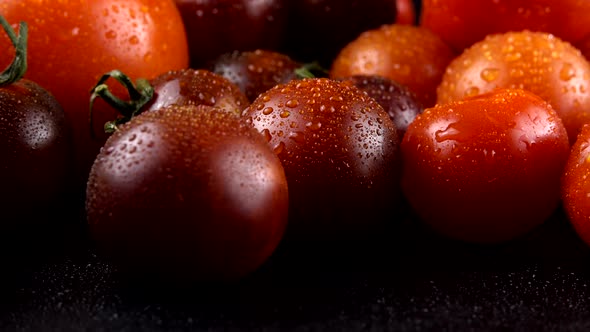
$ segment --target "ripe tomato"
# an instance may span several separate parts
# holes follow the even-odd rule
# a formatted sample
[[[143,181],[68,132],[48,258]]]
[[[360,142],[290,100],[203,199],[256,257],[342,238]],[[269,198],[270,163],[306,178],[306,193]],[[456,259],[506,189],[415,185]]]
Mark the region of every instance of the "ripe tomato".
[[[584,125],[572,147],[562,180],[562,196],[563,206],[570,222],[581,239],[590,246],[590,175],[590,125]]]
[[[578,50],[555,36],[545,33],[524,31],[492,35],[475,44],[453,60],[448,67],[437,90],[437,103],[443,103],[460,100],[467,96],[485,93],[497,88],[517,88],[529,90],[549,102],[561,117],[568,132],[572,145],[580,127],[585,123],[590,121],[590,64]]]
[[[102,143],[92,141],[88,127],[90,91],[102,74],[114,69],[119,69],[134,79],[142,77],[150,78],[169,70],[188,67],[188,49],[182,20],[174,2],[170,0],[105,0],[81,1],[0,0],[0,12],[12,25],[24,20],[29,23],[29,68],[25,77],[38,83],[54,95],[65,111],[67,120],[71,124],[79,175],[84,184],[91,165]],[[0,64],[6,64],[14,53],[7,38],[0,38]],[[117,117],[113,111],[112,118]]]
[[[0,23],[12,40],[17,50],[15,59],[7,69],[0,74],[0,154],[2,158],[0,162],[0,208],[3,212],[0,224],[0,255],[5,258],[1,253],[10,252],[10,256],[17,256],[42,243],[47,245],[51,241],[38,241],[47,237],[47,230],[52,230],[61,225],[54,220],[63,220],[69,217],[67,209],[63,209],[63,204],[67,203],[67,196],[71,189],[71,162],[72,154],[70,134],[66,123],[63,109],[50,93],[35,82],[21,78],[26,71],[26,22],[21,24],[21,34],[17,36],[4,18],[0,16]]]
[[[415,5],[413,0],[396,0],[397,10],[397,15],[395,23],[400,24],[414,25],[416,22],[416,10]]]
[[[325,78],[308,78],[280,84],[262,93],[243,113],[242,119],[263,133],[283,164],[289,185],[290,207],[288,238],[294,242],[305,240],[332,244],[342,240],[354,240],[373,235],[383,224],[384,218],[395,216],[399,195],[399,143],[395,126],[390,117],[375,100],[353,85]]]
[[[420,24],[434,32],[457,51],[461,51],[476,42],[483,40],[485,36],[494,33],[502,33],[513,31],[528,30],[551,33],[564,40],[574,43],[590,34],[590,1],[569,0],[429,0],[423,0]]]
[[[86,206],[91,235],[101,252],[118,264],[122,270],[133,275],[138,273],[144,277],[184,282],[237,280],[255,270],[270,256],[281,239],[287,222],[288,202],[287,183],[282,165],[263,137],[251,127],[241,123],[240,118],[228,111],[205,105],[172,105],[166,108],[143,113],[124,124],[107,141],[93,165],[88,182]]]
[[[338,53],[331,66],[329,77],[336,79],[356,75],[377,75],[389,78],[408,87],[425,107],[434,106],[436,99],[436,89],[440,82],[447,66],[455,56],[451,49],[436,35],[425,28],[398,24],[389,24],[376,29],[366,31],[350,42]]]
[[[440,104],[423,112],[409,126],[401,145],[403,166],[402,189],[408,201],[423,222],[439,233],[452,238],[470,242],[494,243],[513,239],[526,233],[542,223],[554,212],[559,202],[560,178],[569,153],[569,145],[566,130],[557,114],[547,102],[527,90],[500,89],[489,93],[446,104]]]

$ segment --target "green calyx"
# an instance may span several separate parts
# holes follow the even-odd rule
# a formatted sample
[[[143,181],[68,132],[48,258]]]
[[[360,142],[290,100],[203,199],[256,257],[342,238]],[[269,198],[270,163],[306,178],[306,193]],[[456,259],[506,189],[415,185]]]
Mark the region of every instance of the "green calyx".
[[[307,63],[296,69],[295,68],[295,73],[298,79],[328,77],[328,71],[324,68],[317,62],[310,62],[312,63]]]
[[[145,105],[152,100],[154,93],[154,89],[147,80],[141,78],[136,80],[135,85],[130,78],[118,70],[112,70],[102,76],[95,86],[91,91],[90,104],[90,119],[89,119],[91,134],[94,138],[93,121],[93,108],[95,100],[99,97],[106,101],[108,104],[119,112],[122,116],[115,120],[107,122],[104,126],[105,133],[110,134],[116,131],[119,125],[127,122],[140,113]],[[115,96],[110,90],[106,82],[109,78],[113,78],[123,85],[127,90],[131,100],[125,101]]]
[[[15,56],[12,62],[0,75],[0,86],[9,85],[21,79],[24,75],[27,69],[27,51],[28,29],[26,22],[21,22],[19,26],[19,32],[18,36],[12,27],[4,17],[0,15],[0,23],[11,41],[15,48]]]

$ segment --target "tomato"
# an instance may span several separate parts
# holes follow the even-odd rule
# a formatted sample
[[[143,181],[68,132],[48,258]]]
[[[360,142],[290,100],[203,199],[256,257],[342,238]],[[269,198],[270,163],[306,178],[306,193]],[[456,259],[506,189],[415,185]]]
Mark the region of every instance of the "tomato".
[[[117,70],[104,74],[92,90],[91,107],[92,109],[96,98],[102,98],[122,115],[116,118],[107,118],[111,115],[91,113],[91,129],[100,140],[105,140],[112,131],[117,130],[117,125],[128,121],[134,116],[147,111],[152,111],[175,104],[180,105],[200,105],[215,106],[239,116],[244,108],[250,104],[245,94],[234,84],[223,77],[208,70],[187,68],[163,73],[150,80],[140,79],[133,83],[128,76]],[[128,91],[129,100],[123,100],[113,95],[106,83],[111,78],[117,79]]]
[[[189,43],[191,62],[191,68],[205,68],[209,62],[224,53],[236,51],[252,51],[258,48],[271,49],[277,49],[282,41],[286,27],[286,21],[288,10],[286,0],[267,0],[263,1],[241,0],[175,0],[183,18]]]
[[[525,30],[551,33],[566,41],[574,43],[589,35],[590,35],[590,2],[577,0],[427,0],[423,0],[420,25],[431,30],[459,52],[477,42],[482,41],[488,34]]]
[[[401,144],[403,166],[402,189],[406,198],[422,222],[444,236],[463,241],[481,243],[496,243],[514,239],[525,234],[541,224],[553,213],[559,203],[560,178],[569,154],[569,144],[566,130],[560,118],[547,102],[530,92],[516,89],[499,89],[492,92],[427,109],[410,124]]]
[[[354,86],[325,78],[308,78],[277,85],[263,93],[244,111],[242,118],[263,134],[283,164],[289,185],[290,207],[289,227],[286,235],[290,243],[306,241],[328,243],[370,237],[387,220],[396,217],[399,192],[399,144],[395,125],[381,106],[372,98]]]
[[[579,236],[586,244],[590,245],[590,201],[589,197],[590,189],[590,152],[590,125],[584,125],[581,130],[573,146],[563,174],[561,192],[562,196],[563,206],[569,221],[572,225]]]
[[[184,27],[177,8],[172,0],[142,0],[48,1],[26,0],[0,0],[0,11],[12,25],[24,20],[29,23],[30,31],[28,59],[29,69],[25,77],[38,83],[54,95],[65,111],[66,118],[72,128],[80,184],[84,184],[91,165],[102,143],[92,141],[88,125],[90,91],[102,74],[114,69],[119,69],[133,78],[150,78],[169,70],[188,67],[188,51]],[[0,37],[0,63],[6,63],[13,52],[7,39]]]
[[[0,162],[0,207],[2,214],[0,225],[0,246],[5,253],[7,248],[11,254],[21,255],[23,251],[33,247],[37,248],[39,238],[43,238],[49,230],[57,227],[64,218],[70,216],[69,212],[62,210],[68,201],[72,183],[71,173],[72,151],[70,134],[62,107],[50,93],[38,84],[22,77],[26,70],[26,23],[21,24],[21,35],[12,38],[17,50],[14,60],[8,68],[0,74],[0,154],[2,158]],[[0,22],[6,31],[14,32],[2,16]],[[40,241],[47,244],[51,241]]]
[[[436,100],[436,89],[440,82],[447,66],[455,56],[451,49],[436,35],[424,28],[413,26],[396,24],[384,25],[377,29],[366,31],[346,45],[338,54],[331,65],[329,76],[335,79],[355,75],[377,75],[389,78],[408,87],[425,107],[433,106]]]
[[[223,54],[211,62],[208,68],[215,73],[219,74],[238,86],[246,95],[251,102],[259,96],[258,95],[280,83],[285,83],[297,77],[295,71],[303,65],[283,53],[267,50],[258,49],[253,51],[239,51]]]
[[[228,111],[205,105],[172,105],[165,108],[143,113],[124,124],[108,139],[93,165],[88,182],[86,207],[91,236],[102,254],[111,259],[126,273],[159,280],[174,281],[180,284],[204,281],[235,281],[254,271],[270,256],[281,239],[287,222],[288,204],[287,183],[282,165],[261,134],[240,122],[240,118]]]
[[[491,35],[471,47],[454,59],[447,69],[437,90],[437,103],[443,103],[460,100],[467,96],[488,92],[496,88],[519,88],[528,90],[550,102],[562,119],[568,131],[570,142],[573,143],[580,127],[590,120],[590,65],[580,52],[568,43],[550,34],[526,31]]]
[[[395,23],[400,24],[414,25],[416,22],[416,7],[413,0],[396,0],[397,10],[397,14],[396,18]]]
[[[405,134],[408,126],[415,118],[419,114],[423,111],[423,107],[417,100],[416,96],[405,86],[385,77],[374,75],[355,75],[340,79],[345,82],[349,82],[366,93],[380,104],[388,114],[393,121],[397,129],[399,139],[401,140]]]

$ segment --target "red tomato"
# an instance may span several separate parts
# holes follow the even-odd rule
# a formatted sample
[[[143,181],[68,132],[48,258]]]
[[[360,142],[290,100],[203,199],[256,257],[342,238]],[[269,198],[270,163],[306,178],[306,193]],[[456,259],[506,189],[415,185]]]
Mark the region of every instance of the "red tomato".
[[[490,35],[483,40],[475,44],[454,59],[448,66],[437,89],[437,103],[444,103],[462,99],[468,96],[489,92],[497,88],[518,88],[530,91],[549,102],[561,117],[568,132],[571,144],[573,143],[581,126],[590,121],[590,80],[590,64],[582,54],[570,44],[548,33],[525,31],[516,31],[507,33]]]
[[[569,42],[576,42],[590,34],[590,1],[571,0],[433,0],[423,0],[420,24],[434,32],[450,45],[459,51],[483,39],[487,34],[526,30],[549,32]]]
[[[562,180],[562,199],[564,208],[569,220],[580,237],[586,243],[590,246],[590,177],[588,176],[590,173],[590,125],[584,125],[572,147]]]
[[[409,126],[401,145],[403,166],[402,188],[406,198],[423,222],[439,233],[452,238],[470,242],[491,243],[510,240],[526,233],[542,223],[554,212],[559,202],[560,178],[569,153],[569,144],[566,129],[557,114],[547,102],[530,92],[516,89],[500,89],[490,93],[447,104],[440,104],[423,112]]]
[[[397,16],[395,22],[398,24],[403,24],[412,25],[416,23],[416,12],[413,0],[396,0],[397,12]]]
[[[29,68],[25,77],[38,83],[54,95],[65,111],[67,119],[72,126],[78,169],[83,183],[103,141],[92,142],[88,125],[90,91],[103,73],[119,68],[133,79],[141,77],[150,78],[169,70],[188,67],[188,49],[182,20],[173,0],[105,0],[83,1],[0,0],[0,13],[15,27],[21,20],[29,23]],[[3,36],[0,40],[0,64],[7,64],[14,53],[8,39]]]

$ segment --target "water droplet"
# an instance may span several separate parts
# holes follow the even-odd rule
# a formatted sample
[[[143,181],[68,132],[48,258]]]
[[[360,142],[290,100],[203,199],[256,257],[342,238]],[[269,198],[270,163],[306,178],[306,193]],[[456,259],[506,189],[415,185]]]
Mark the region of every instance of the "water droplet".
[[[320,129],[322,125],[321,122],[308,122],[306,125],[309,129],[314,130],[314,131]]]
[[[303,133],[299,132],[295,131],[297,132],[291,132],[288,137],[297,143],[301,143],[300,144],[304,143],[304,137]]]
[[[264,137],[267,141],[267,143],[268,141],[269,143],[272,138],[272,136],[269,130],[267,129],[263,129],[265,130],[261,130],[263,131],[261,132]]]
[[[500,73],[500,70],[495,68],[487,68],[483,70],[482,70],[480,74],[481,78],[485,81],[487,82],[491,82],[497,79]]]
[[[273,151],[276,153],[274,154],[279,154],[284,150],[285,146],[284,142],[280,141],[273,149]]]
[[[267,107],[263,109],[262,113],[265,115],[269,115],[275,110],[271,107]],[[259,106],[263,106],[261,105],[263,104],[259,105]]]
[[[479,89],[478,87],[474,86],[472,86],[465,91],[465,95],[466,97],[478,95],[480,90]]]
[[[298,106],[299,104],[299,103],[296,99],[292,99],[286,102],[286,106],[290,108],[294,108]]]
[[[290,112],[288,111],[283,111],[280,113],[280,117],[282,118],[286,118],[290,116]]]
[[[576,74],[574,66],[570,63],[564,63],[564,64],[560,71],[559,75],[560,79],[564,81],[568,81],[573,78]]]

